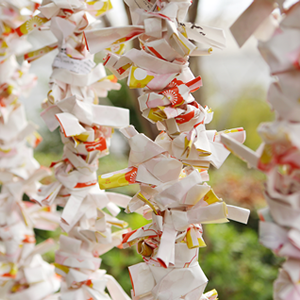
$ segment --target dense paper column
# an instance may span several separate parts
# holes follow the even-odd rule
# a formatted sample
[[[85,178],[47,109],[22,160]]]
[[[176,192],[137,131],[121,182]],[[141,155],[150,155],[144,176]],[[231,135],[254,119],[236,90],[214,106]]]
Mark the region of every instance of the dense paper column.
[[[27,50],[29,45],[25,39],[20,39],[14,30],[29,17],[31,13],[35,10],[37,3],[29,1],[1,1],[0,10],[0,40],[1,44],[0,73],[0,177],[1,184],[0,203],[0,298],[4,300],[34,300],[43,300],[60,288],[59,278],[55,275],[54,268],[42,259],[41,254],[52,249],[55,245],[52,240],[48,240],[36,246],[33,228],[48,230],[53,230],[59,225],[59,217],[54,207],[41,208],[38,204],[22,201],[24,192],[30,197],[36,192],[40,185],[38,181],[49,174],[49,170],[41,167],[33,157],[33,148],[41,141],[41,137],[37,134],[35,125],[26,121],[25,110],[18,98],[27,94],[36,82],[36,77],[29,73],[29,64],[25,61],[21,66],[17,62],[15,56]],[[26,8],[29,15],[21,15],[21,10]]]
[[[300,107],[299,103],[300,91],[299,78],[300,80],[299,63],[300,51],[299,28],[300,6],[299,2],[288,8],[283,8],[284,1],[254,1],[250,6],[235,23],[232,27],[232,31],[241,46],[249,37],[254,32],[266,41],[259,43],[259,50],[270,68],[271,75],[274,76],[274,81],[270,86],[268,93],[268,101],[277,114],[274,122],[261,124],[258,130],[263,142],[256,152],[236,143],[224,136],[222,140],[232,151],[245,160],[253,167],[265,172],[267,176],[265,195],[268,207],[259,211],[260,221],[260,242],[278,255],[286,258],[278,277],[274,284],[274,300],[293,300],[300,299],[300,184],[299,178],[300,162],[299,158],[300,140]],[[283,15],[275,17],[271,14],[277,2]],[[255,25],[247,21],[255,19]]]
[[[240,142],[244,142],[245,134],[243,129],[239,128],[218,132],[214,130],[206,130],[205,125],[212,121],[213,113],[209,108],[200,106],[195,100],[191,93],[202,86],[201,76],[195,78],[188,66],[189,55],[209,55],[214,47],[224,48],[225,38],[222,30],[183,22],[184,18],[190,5],[190,1],[125,1],[130,9],[133,25],[120,28],[86,31],[85,36],[89,50],[93,53],[124,42],[139,37],[142,50],[132,49],[122,56],[112,53],[108,53],[104,64],[119,78],[128,77],[129,88],[142,88],[142,94],[138,99],[143,116],[158,127],[161,132],[154,141],[139,133],[131,126],[121,129],[130,146],[129,167],[124,170],[99,176],[100,189],[112,188],[136,183],[140,184],[140,190],[131,200],[127,207],[127,212],[139,212],[153,222],[124,236],[123,243],[124,247],[136,244],[138,252],[143,256],[144,262],[129,268],[133,288],[132,293],[133,300],[170,299],[217,299],[217,291],[212,291],[203,295],[208,280],[198,264],[198,249],[206,245],[202,237],[202,224],[228,222],[229,218],[246,224],[249,214],[248,210],[228,205],[216,196],[212,188],[206,183],[209,179],[207,170],[211,164],[219,168],[230,152],[220,143],[220,135],[225,134]],[[197,47],[193,42],[200,43]]]
[[[129,298],[116,281],[103,270],[99,269],[101,260],[98,256],[121,244],[122,234],[127,232],[126,223],[116,218],[121,209],[117,206],[126,207],[129,198],[125,196],[101,191],[97,184],[98,159],[107,154],[111,136],[114,129],[129,125],[129,110],[107,106],[98,105],[98,96],[106,96],[109,89],[119,89],[120,85],[116,83],[114,76],[106,76],[105,70],[102,64],[95,66],[92,55],[88,52],[83,42],[83,30],[92,28],[99,23],[95,18],[112,8],[110,1],[44,1],[39,9],[40,14],[21,26],[16,30],[20,36],[30,33],[32,29],[50,30],[57,37],[57,42],[25,55],[26,60],[32,61],[57,48],[59,52],[53,63],[53,72],[50,79],[50,90],[47,98],[42,105],[44,110],[41,115],[50,131],[60,128],[61,137],[64,145],[63,156],[61,160],[52,164],[55,173],[56,181],[49,185],[41,187],[38,194],[31,199],[42,205],[51,205],[55,204],[63,207],[60,225],[63,231],[67,233],[60,236],[60,247],[55,256],[56,272],[63,277],[60,293],[57,297],[62,300],[72,299],[116,299],[120,300]],[[112,232],[112,226],[123,229],[119,231]],[[29,26],[33,20],[37,23],[35,27]],[[109,291],[110,297],[105,291],[106,287]],[[105,207],[109,213],[104,212]]]

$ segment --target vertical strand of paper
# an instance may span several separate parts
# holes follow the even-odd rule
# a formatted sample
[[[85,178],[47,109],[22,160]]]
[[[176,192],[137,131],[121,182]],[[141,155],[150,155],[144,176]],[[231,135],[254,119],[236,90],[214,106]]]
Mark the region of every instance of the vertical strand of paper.
[[[285,1],[254,1],[231,27],[233,33],[239,45],[243,45],[252,34],[263,41],[259,42],[258,48],[270,68],[270,72],[274,79],[268,90],[268,101],[276,114],[274,122],[264,123],[259,126],[258,130],[263,142],[256,152],[241,146],[223,137],[223,142],[236,154],[248,162],[252,166],[264,172],[267,176],[265,195],[268,207],[259,211],[260,220],[260,242],[276,254],[286,259],[274,284],[274,300],[293,300],[300,299],[300,184],[299,178],[300,166],[299,156],[300,110],[299,98],[300,94],[300,87],[299,83],[300,77],[299,64],[300,50],[299,29],[300,5],[299,0],[287,9]],[[283,15],[277,13],[271,14],[277,3]],[[256,21],[248,23],[250,19]]]
[[[37,3],[30,1],[25,1],[21,3],[13,1],[1,1],[0,8],[0,33],[0,124],[0,175],[1,186],[0,201],[0,298],[4,300],[43,300],[59,289],[60,284],[53,267],[43,260],[41,255],[55,247],[53,240],[48,240],[36,246],[35,235],[33,229],[37,228],[47,230],[54,230],[58,225],[59,218],[53,207],[41,208],[38,204],[22,201],[24,193],[29,197],[35,193],[40,185],[38,181],[49,174],[48,170],[40,166],[33,156],[33,149],[42,140],[36,131],[35,125],[27,121],[23,105],[19,100],[20,96],[26,96],[36,81],[36,77],[29,73],[29,65],[26,61],[20,66],[16,60],[16,56],[27,50],[29,46],[25,39],[20,39],[14,31],[19,25],[31,16],[29,15],[21,15],[21,10],[26,7],[29,12],[33,12],[36,8]]]
[[[198,104],[191,94],[202,86],[201,76],[195,78],[188,66],[189,55],[210,55],[213,47],[224,48],[225,40],[222,30],[188,23],[183,21],[190,5],[190,1],[125,1],[130,9],[133,25],[102,30],[86,31],[85,36],[90,52],[95,53],[111,46],[117,46],[134,38],[139,37],[142,50],[132,49],[122,56],[112,53],[108,53],[104,64],[119,78],[128,77],[128,88],[142,88],[142,94],[138,99],[143,116],[156,125],[161,132],[154,141],[139,133],[131,126],[122,129],[122,133],[128,139],[131,150],[129,157],[129,167],[124,170],[99,176],[100,189],[104,189],[138,183],[141,189],[131,200],[127,208],[127,212],[135,211],[143,214],[145,218],[153,221],[149,224],[123,236],[124,248],[136,244],[138,252],[143,256],[144,262],[129,268],[133,288],[132,293],[133,300],[172,299],[217,299],[216,290],[203,294],[208,280],[198,264],[198,252],[200,247],[206,247],[202,235],[202,224],[228,222],[229,218],[246,224],[250,211],[236,207],[227,205],[224,201],[216,196],[212,188],[205,182],[209,180],[208,169],[211,164],[218,169],[230,153],[220,142],[222,132],[240,142],[244,142],[245,136],[244,130],[239,128],[218,132],[214,130],[206,130],[205,125],[212,120],[213,114],[211,110]],[[198,42],[202,46],[196,46],[192,41]]]
[[[110,1],[102,0],[98,1],[44,1],[39,9],[40,13],[36,18],[37,27],[30,27],[28,22],[21,25],[16,32],[21,36],[38,27],[43,30],[51,30],[58,42],[26,54],[25,58],[30,61],[37,59],[43,55],[57,48],[59,52],[53,63],[53,70],[50,80],[50,90],[47,97],[42,106],[44,111],[40,114],[51,132],[59,127],[63,146],[63,156],[60,161],[52,163],[56,179],[52,184],[41,187],[38,194],[31,198],[41,205],[58,205],[63,207],[60,224],[61,229],[67,234],[60,235],[60,248],[55,254],[56,272],[63,277],[60,293],[57,297],[62,300],[76,299],[81,300],[91,299],[96,300],[109,299],[128,300],[129,298],[116,281],[103,270],[99,269],[101,262],[100,255],[121,244],[123,234],[127,232],[126,223],[116,218],[120,210],[119,206],[125,207],[130,199],[125,196],[101,191],[97,184],[98,159],[107,154],[113,129],[129,125],[129,110],[108,106],[98,105],[98,96],[105,97],[110,89],[119,89],[120,85],[116,83],[114,76],[106,76],[105,70],[102,64],[95,66],[94,57],[86,49],[83,37],[83,30],[92,28],[98,24],[96,18],[112,8]],[[122,230],[112,232],[112,226],[116,227]],[[106,294],[106,287],[110,295]]]

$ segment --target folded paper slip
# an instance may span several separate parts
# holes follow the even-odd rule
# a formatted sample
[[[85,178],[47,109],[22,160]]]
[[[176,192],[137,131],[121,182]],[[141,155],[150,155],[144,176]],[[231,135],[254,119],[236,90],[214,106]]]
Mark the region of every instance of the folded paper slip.
[[[156,299],[163,299],[166,297],[171,295],[172,299],[180,300],[184,295],[188,300],[189,294],[195,294],[195,289],[198,289],[196,295],[201,296],[208,281],[198,264],[193,267],[187,268],[173,268],[165,269],[148,265],[144,263],[140,263],[129,268],[130,273],[133,286],[133,290],[134,296],[141,296],[148,293],[153,295]],[[185,284],[182,284],[182,278],[185,278]]]
[[[157,51],[164,51],[163,48],[169,47],[171,51],[176,52],[171,48],[175,48],[177,53],[179,53],[178,57],[188,55],[192,55],[196,48],[188,39],[211,46],[220,48],[224,48],[225,44],[225,38],[222,30],[206,26],[199,26],[199,29],[195,24],[180,22],[179,27],[181,27],[187,37],[187,38],[178,31],[175,27],[175,22],[167,19],[165,19],[167,26],[165,31],[170,31],[165,38],[157,41],[160,41],[160,45],[165,47],[153,49],[153,45],[148,44],[148,49],[154,53],[154,55],[160,58],[169,54],[166,53],[158,53]],[[141,37],[143,39],[142,35],[152,33],[150,34],[156,37],[160,37],[161,35],[162,28],[158,20],[155,25],[153,18],[161,19],[162,14],[150,14],[145,13],[146,17],[140,24],[125,26],[127,27],[105,28],[85,32],[85,38],[90,52],[95,53],[116,44],[129,41],[137,37]],[[174,60],[176,57],[176,53],[174,56],[168,57],[168,60]],[[184,51],[190,47],[190,49],[187,54]]]
[[[76,95],[63,100],[56,105],[51,106],[42,112],[41,116],[45,121],[48,127],[51,131],[55,130],[60,125],[66,137],[79,135],[87,131],[81,124],[82,123],[91,126],[96,125],[120,128],[129,125],[129,111],[125,109],[113,107],[97,105],[83,102],[76,99]]]
[[[260,1],[253,1],[251,5],[247,9],[235,22],[230,29],[237,42],[240,47],[246,42],[255,31],[272,12],[277,6],[275,0],[262,0]]]
[[[95,16],[99,16],[104,14],[112,8],[111,2],[109,0],[95,1],[100,3],[95,3],[92,1],[87,3],[87,6],[85,1],[75,0],[70,4],[70,2],[61,0],[63,1],[55,1],[47,2],[47,4],[42,3],[42,4],[39,8],[40,14],[35,16],[18,27],[16,31],[19,36],[27,35],[33,31],[39,29],[42,25],[46,23],[56,16],[65,17],[66,15],[75,14],[79,12],[87,10],[90,13]]]

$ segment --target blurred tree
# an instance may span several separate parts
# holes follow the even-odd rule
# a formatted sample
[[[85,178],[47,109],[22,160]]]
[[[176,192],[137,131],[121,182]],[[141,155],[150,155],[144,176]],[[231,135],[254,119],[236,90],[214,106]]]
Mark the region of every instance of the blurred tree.
[[[188,12],[188,22],[195,23],[196,23],[198,15],[198,11],[200,6],[200,0],[193,0]],[[201,59],[200,55],[199,57],[195,56],[197,57],[191,57],[189,58],[189,62],[191,70],[195,76],[196,77],[200,75],[201,77]],[[201,88],[199,89],[193,93],[194,98],[195,96],[196,101],[202,105],[204,105],[204,92]]]

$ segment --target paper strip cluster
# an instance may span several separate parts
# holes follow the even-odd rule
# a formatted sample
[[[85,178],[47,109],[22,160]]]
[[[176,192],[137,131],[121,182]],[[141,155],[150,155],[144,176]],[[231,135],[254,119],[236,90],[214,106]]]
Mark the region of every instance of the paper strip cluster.
[[[21,300],[28,299],[35,300],[50,299],[47,297],[59,289],[59,278],[55,275],[54,268],[42,259],[41,254],[53,249],[54,243],[51,239],[35,246],[35,236],[33,228],[37,228],[45,230],[53,230],[59,225],[59,217],[54,207],[48,207],[42,208],[38,205],[23,201],[23,193],[30,197],[36,192],[40,185],[38,181],[49,174],[48,170],[39,166],[38,162],[33,158],[33,148],[40,142],[41,138],[36,131],[35,125],[27,121],[23,105],[18,98],[27,94],[36,82],[36,77],[29,73],[29,65],[26,61],[20,66],[17,62],[15,56],[27,50],[29,45],[25,39],[20,39],[14,30],[26,20],[37,7],[37,3],[30,1],[11,1],[1,1],[0,8],[0,136],[0,179],[1,183],[0,204],[0,298],[4,300]],[[24,8],[26,13],[20,14]]]
[[[231,28],[239,44],[246,41],[251,34],[258,30],[265,37],[271,37],[263,42],[259,42],[258,48],[269,67],[274,80],[268,91],[268,101],[277,114],[274,122],[261,124],[258,130],[263,142],[256,152],[249,149],[224,136],[222,140],[226,146],[252,166],[266,173],[267,177],[265,192],[265,198],[269,206],[259,212],[260,220],[260,242],[278,255],[286,258],[278,277],[274,284],[274,300],[293,300],[300,299],[300,192],[299,177],[300,163],[299,159],[300,147],[299,139],[300,125],[300,108],[299,104],[300,88],[299,82],[300,76],[299,68],[300,42],[299,36],[300,32],[299,22],[300,12],[300,3],[298,2],[288,9],[283,8],[284,1],[278,1],[282,12],[280,25],[271,14],[276,1],[254,1]],[[257,21],[255,26],[244,31],[245,26],[250,18]],[[240,27],[240,32],[235,30]]]
[[[105,70],[102,64],[95,66],[94,57],[86,49],[83,37],[83,30],[91,29],[100,22],[94,18],[103,14],[112,8],[110,0],[90,1],[73,0],[75,1],[57,0],[53,1],[43,1],[39,9],[40,13],[17,28],[17,32],[21,37],[35,30],[49,30],[57,37],[57,42],[35,51],[31,51],[24,56],[28,61],[32,61],[57,48],[59,52],[53,63],[53,72],[50,79],[50,89],[47,99],[42,105],[43,111],[41,115],[50,131],[60,128],[61,138],[64,145],[63,156],[60,161],[52,163],[55,173],[56,181],[49,185],[41,186],[37,194],[30,198],[42,206],[60,205],[63,209],[59,225],[66,234],[61,235],[59,249],[55,255],[56,272],[62,276],[61,291],[52,299],[69,300],[73,299],[84,300],[89,299],[100,300],[109,299],[128,300],[129,298],[116,281],[103,270],[99,269],[101,260],[98,256],[121,244],[123,234],[128,232],[126,223],[116,218],[120,211],[119,207],[125,207],[130,199],[125,196],[113,193],[106,193],[99,189],[97,182],[98,159],[107,154],[113,129],[129,125],[129,112],[125,109],[108,106],[98,105],[98,96],[106,96],[108,90],[121,88],[113,76],[106,76]],[[112,231],[112,226],[120,228],[120,231]],[[109,290],[110,296],[106,293],[105,288]]]
[[[141,190],[132,198],[127,207],[127,212],[139,212],[152,222],[148,225],[124,235],[123,242],[124,247],[136,244],[138,252],[143,256],[144,263],[140,263],[129,268],[133,288],[132,295],[133,300],[170,299],[174,300],[217,299],[217,291],[213,291],[203,294],[208,280],[198,264],[198,249],[205,246],[202,234],[202,224],[226,222],[230,219],[247,224],[249,211],[238,207],[226,205],[224,201],[216,196],[212,188],[206,183],[209,179],[207,170],[211,164],[217,168],[221,166],[230,152],[219,142],[222,135],[230,136],[241,144],[245,138],[245,132],[241,127],[220,132],[213,130],[206,130],[205,125],[212,120],[213,114],[211,110],[198,104],[191,94],[202,86],[201,76],[195,78],[188,66],[188,58],[192,55],[209,55],[214,47],[222,48],[226,45],[223,30],[189,23],[183,21],[190,5],[190,1],[136,1],[126,0],[134,25],[115,28],[99,29],[85,32],[88,49],[93,53],[109,48],[122,47],[123,43],[138,37],[142,50],[132,49],[122,56],[111,51],[107,56],[104,64],[119,79],[128,77],[128,88],[142,88],[142,94],[138,99],[142,115],[157,126],[161,132],[154,142],[130,126],[120,130],[128,140],[130,147],[129,165],[127,169],[99,176],[100,189],[104,189],[138,183]]]

